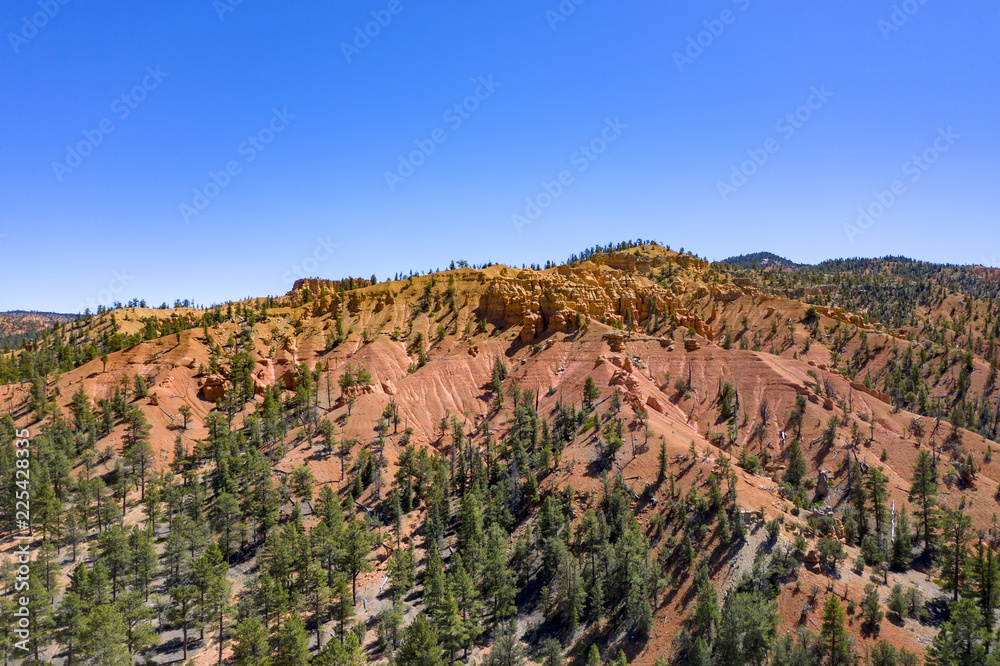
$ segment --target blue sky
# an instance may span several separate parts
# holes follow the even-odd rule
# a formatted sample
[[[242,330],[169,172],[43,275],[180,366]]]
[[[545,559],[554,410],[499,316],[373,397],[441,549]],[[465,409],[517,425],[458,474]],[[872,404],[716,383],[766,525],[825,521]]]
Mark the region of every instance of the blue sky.
[[[715,259],[765,249],[808,263],[832,257],[900,254],[942,262],[999,264],[1000,148],[1000,5],[986,0],[918,0],[631,2],[535,0],[437,4],[426,0],[318,1],[202,0],[150,3],[6,0],[0,14],[0,308],[66,311],[136,297],[156,304],[189,297],[200,303],[286,292],[297,274],[332,278],[444,268],[451,259],[524,263],[560,260],[586,246],[631,238],[650,238]]]

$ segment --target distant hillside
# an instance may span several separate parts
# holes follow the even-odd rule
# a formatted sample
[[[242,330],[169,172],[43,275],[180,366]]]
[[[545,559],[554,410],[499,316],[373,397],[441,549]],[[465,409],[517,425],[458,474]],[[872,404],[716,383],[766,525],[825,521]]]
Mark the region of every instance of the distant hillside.
[[[977,563],[996,562],[1000,538],[996,517],[1000,483],[1000,283],[984,268],[939,265],[893,257],[798,265],[766,252],[711,264],[696,255],[637,240],[587,248],[559,266],[467,265],[389,280],[301,280],[291,292],[204,308],[123,306],[86,316],[7,312],[0,322],[33,331],[15,353],[0,353],[0,479],[15,480],[17,431],[28,428],[40,507],[32,540],[40,636],[38,663],[92,662],[116,644],[122,654],[106,663],[209,663],[300,664],[631,664],[824,665],[822,627],[835,627],[848,653],[838,664],[965,664],[936,656],[986,649],[978,586],[1000,589],[1000,572]],[[20,541],[16,503],[0,500],[0,570],[10,570]],[[950,590],[954,537],[942,524],[963,524],[967,581]],[[941,629],[949,612],[978,630],[975,640]],[[78,637],[77,626],[104,632],[101,641]],[[222,610],[203,632],[196,619]]]
[[[757,253],[741,255],[724,259],[721,263],[725,263],[736,268],[747,268],[756,267],[768,269],[788,270],[801,267],[804,264],[798,264],[787,259],[769,252],[759,252]]]
[[[44,312],[16,311],[0,312],[0,348],[6,345],[17,346],[24,339],[49,328],[56,323],[65,323],[75,320],[78,315]]]

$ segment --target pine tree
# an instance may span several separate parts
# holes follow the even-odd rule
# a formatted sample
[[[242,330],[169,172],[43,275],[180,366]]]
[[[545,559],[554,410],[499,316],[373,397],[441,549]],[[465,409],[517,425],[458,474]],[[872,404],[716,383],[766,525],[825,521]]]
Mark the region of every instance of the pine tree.
[[[937,513],[937,495],[936,472],[931,454],[925,450],[921,450],[914,466],[909,493],[910,500],[918,502],[919,508],[916,513],[920,523],[920,539],[923,543],[925,552],[932,551],[937,541],[936,531]]]
[[[544,649],[545,657],[543,662],[543,666],[564,666],[565,662],[562,647],[558,641],[554,639],[549,639],[545,642]]]
[[[296,614],[292,614],[285,621],[277,636],[275,658],[273,662],[275,666],[305,666],[311,662],[308,637],[304,625]]]
[[[226,626],[226,619],[231,609],[232,585],[223,571],[221,575],[214,577],[211,581],[205,598],[206,614],[209,620],[218,630],[218,664],[221,666],[222,662],[224,642],[224,634]]]
[[[431,548],[427,554],[425,570],[423,579],[424,597],[425,606],[430,610],[434,610],[440,603],[444,596],[446,583],[444,574],[443,563],[436,548]]]
[[[587,659],[586,666],[601,666],[600,653],[596,643],[592,643],[588,653],[588,657]]]
[[[145,605],[141,594],[137,591],[131,591],[121,595],[115,605],[125,625],[126,631],[126,645],[130,655],[142,654],[156,642],[156,635],[154,631],[152,619],[154,615],[153,610]]]
[[[440,666],[442,662],[442,650],[438,642],[438,637],[433,626],[423,614],[418,614],[406,631],[396,659],[397,666]]]
[[[354,617],[354,607],[352,594],[350,585],[346,577],[338,572],[334,576],[333,582],[330,586],[330,591],[331,599],[335,600],[334,609],[334,618],[337,622],[340,628],[339,633],[342,641],[347,631],[347,623]]]
[[[683,663],[687,666],[711,666],[711,648],[709,643],[703,636],[699,636],[694,639]],[[627,661],[623,651],[619,651],[618,658],[612,663],[627,666]]]
[[[862,613],[867,623],[873,627],[881,623],[884,615],[881,609],[877,586],[869,582],[865,587],[865,594],[861,604]]]
[[[483,590],[484,597],[490,600],[494,619],[497,620],[509,617],[515,610],[514,602],[516,595],[514,576],[510,569],[507,548],[508,535],[503,528],[498,525],[493,525],[490,529],[488,536],[483,569],[484,573]]]
[[[314,627],[317,637],[317,648],[322,650],[322,634],[321,627],[324,617],[324,612],[330,600],[330,592],[327,582],[327,574],[317,561],[310,561],[304,574],[299,578],[305,597],[305,606],[312,611]]]
[[[858,524],[858,540],[860,541],[867,535],[869,530],[868,517],[867,494],[865,489],[864,476],[859,465],[856,461],[852,466],[851,471],[851,482],[850,493],[851,503],[854,509],[854,514]]]
[[[995,610],[1000,604],[1000,567],[996,555],[990,547],[983,543],[978,543],[974,566],[974,575],[976,594],[980,611],[984,619],[984,629],[989,637],[992,633]]]
[[[969,544],[972,538],[972,525],[971,518],[967,516],[959,509],[951,509],[945,508],[942,514],[943,535],[945,546],[942,550],[941,556],[943,560],[942,567],[943,588],[953,592],[953,601],[958,601],[959,595],[963,591],[968,574],[966,565],[969,553]]]
[[[116,525],[101,534],[98,538],[98,545],[101,561],[107,566],[111,581],[112,602],[116,600],[119,587],[119,582],[128,572],[130,557],[127,537],[120,526]]]
[[[352,631],[347,636],[343,642],[337,641],[330,641],[316,657],[312,663],[321,666],[364,666],[367,662],[357,634]]]
[[[693,617],[693,622],[697,636],[704,638],[708,645],[712,643],[714,636],[714,631],[718,624],[720,617],[720,612],[717,593],[710,578],[707,565],[702,565],[696,575],[696,605]]]
[[[987,637],[983,627],[984,620],[973,599],[964,597],[951,604],[949,619],[943,623],[939,632],[934,638],[926,656],[927,666],[978,666],[985,663],[986,649],[984,644]]]
[[[55,625],[59,628],[56,638],[57,642],[64,647],[67,655],[67,664],[73,664],[76,654],[80,649],[81,638],[84,631],[88,605],[83,601],[75,591],[68,591],[64,597],[55,620]],[[9,613],[5,612],[3,617],[13,617],[14,608],[10,607]]]
[[[875,537],[880,542],[885,536],[884,528],[888,515],[887,505],[888,493],[888,477],[877,468],[871,467],[865,477],[865,486],[872,505],[872,512],[875,522]]]
[[[66,516],[63,533],[63,545],[72,548],[72,561],[76,563],[77,555],[77,547],[86,536],[83,527],[80,522],[76,508],[72,507],[67,511]]]
[[[342,563],[351,579],[352,585],[352,595],[353,603],[357,605],[356,588],[358,575],[372,569],[368,557],[374,544],[371,534],[361,521],[355,519],[346,530],[343,548],[343,558]]]
[[[447,657],[446,662],[450,664],[455,661],[460,651],[466,651],[469,645],[469,634],[466,625],[461,616],[457,602],[454,596],[448,591],[437,611],[437,632],[440,637],[444,653]]]
[[[496,639],[493,643],[489,653],[484,660],[483,666],[520,666],[523,660],[522,651],[516,636],[516,627],[512,620],[511,623],[503,625]]]
[[[258,619],[251,617],[238,624],[235,630],[233,640],[233,661],[236,666],[269,666],[272,662],[270,656],[271,652],[266,629]]]
[[[658,456],[658,480],[661,482],[666,479],[669,469],[669,462],[665,440],[661,439],[660,450]]]
[[[887,607],[891,612],[896,614],[901,621],[907,617],[908,605],[905,594],[901,585],[897,583],[893,587],[891,591]]]
[[[128,538],[130,578],[132,587],[142,593],[144,600],[148,601],[150,584],[156,576],[158,556],[156,552],[154,539],[151,533],[134,526]]]
[[[195,614],[199,592],[197,587],[193,585],[178,585],[170,589],[171,605],[169,616],[171,620],[180,624],[182,630],[183,656],[184,660],[188,660],[188,638],[189,630],[197,625]]]
[[[839,666],[843,664],[850,664],[852,660],[850,654],[848,642],[848,635],[844,626],[845,614],[837,596],[829,595],[824,603],[823,620],[821,632],[825,645],[824,649],[830,660],[830,666]]]
[[[593,377],[589,376],[585,377],[583,392],[583,409],[586,413],[590,413],[593,409],[594,403],[600,396],[600,391]]]
[[[113,605],[94,605],[87,613],[81,635],[81,654],[92,663],[104,666],[131,666],[133,660],[127,648],[125,621]]]
[[[782,477],[782,481],[795,488],[799,485],[806,472],[806,459],[802,452],[799,440],[795,437],[790,444],[788,455],[788,465]]]
[[[717,666],[743,666],[747,664],[760,665],[765,664],[777,636],[777,629],[780,618],[777,612],[777,603],[759,592],[738,591],[734,589],[727,596],[721,612],[717,638],[713,646],[713,663]]]

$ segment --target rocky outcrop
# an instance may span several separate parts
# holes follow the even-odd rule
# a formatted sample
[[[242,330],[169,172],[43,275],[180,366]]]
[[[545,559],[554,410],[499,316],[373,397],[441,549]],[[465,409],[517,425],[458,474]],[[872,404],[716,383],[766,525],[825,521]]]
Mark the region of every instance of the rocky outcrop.
[[[628,319],[637,324],[656,314],[674,315],[677,325],[692,328],[698,333],[711,339],[711,330],[698,315],[689,312],[681,305],[679,294],[639,275],[585,262],[576,266],[561,266],[554,270],[540,271],[525,269],[513,274],[508,270],[493,278],[480,298],[477,311],[479,317],[505,327],[522,325],[522,340],[532,339],[545,331],[574,329],[591,321],[622,324]]]
[[[854,382],[850,382],[851,388],[855,390],[875,398],[886,404],[891,404],[891,398],[885,394],[873,389],[871,389],[862,384]]]
[[[820,470],[818,476],[816,487],[816,492],[819,497],[826,497],[829,493],[830,472],[827,470]]]
[[[274,384],[276,375],[275,366],[270,358],[260,357],[257,361],[257,368],[253,377],[255,394],[263,395],[268,388]]]
[[[520,336],[520,340],[526,343],[531,341],[540,333],[544,330],[543,319],[540,314],[533,312],[525,312],[523,315]]]
[[[624,351],[627,338],[627,334],[616,332],[604,334],[603,339],[607,341],[612,351],[619,352]]]
[[[346,405],[349,398],[357,398],[363,395],[373,394],[375,391],[373,385],[357,385],[346,388],[338,398],[335,405],[339,407]]]
[[[202,378],[199,388],[200,394],[203,399],[210,402],[216,402],[224,397],[227,386],[227,382],[223,376],[214,374]]]
[[[324,292],[337,292],[342,286],[347,290],[351,290],[370,286],[372,282],[368,279],[360,278],[348,278],[344,280],[330,280],[314,278],[298,279],[289,294],[294,294],[308,289],[311,297],[315,298]]]
[[[865,324],[864,318],[859,315],[844,312],[841,308],[832,308],[815,306],[816,310],[820,315],[859,327],[863,327]]]
[[[609,386],[621,386],[623,401],[630,405],[635,412],[647,413],[646,404],[640,386],[638,379],[626,370],[622,369],[617,369],[609,382]]]

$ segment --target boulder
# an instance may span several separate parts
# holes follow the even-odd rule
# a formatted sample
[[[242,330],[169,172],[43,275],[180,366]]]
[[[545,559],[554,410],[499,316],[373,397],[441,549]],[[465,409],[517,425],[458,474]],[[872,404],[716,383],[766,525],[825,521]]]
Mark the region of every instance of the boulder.
[[[624,333],[613,332],[604,334],[603,339],[607,341],[612,351],[619,352],[624,351],[627,337]]]
[[[216,402],[224,396],[226,388],[226,379],[220,375],[214,374],[203,378],[200,385],[200,392],[203,399],[210,402]]]
[[[394,396],[397,392],[395,387],[392,381],[387,379],[381,382],[382,389],[387,395]]]
[[[816,487],[817,496],[826,497],[829,493],[829,481],[830,474],[828,470],[820,470],[818,476]]]

